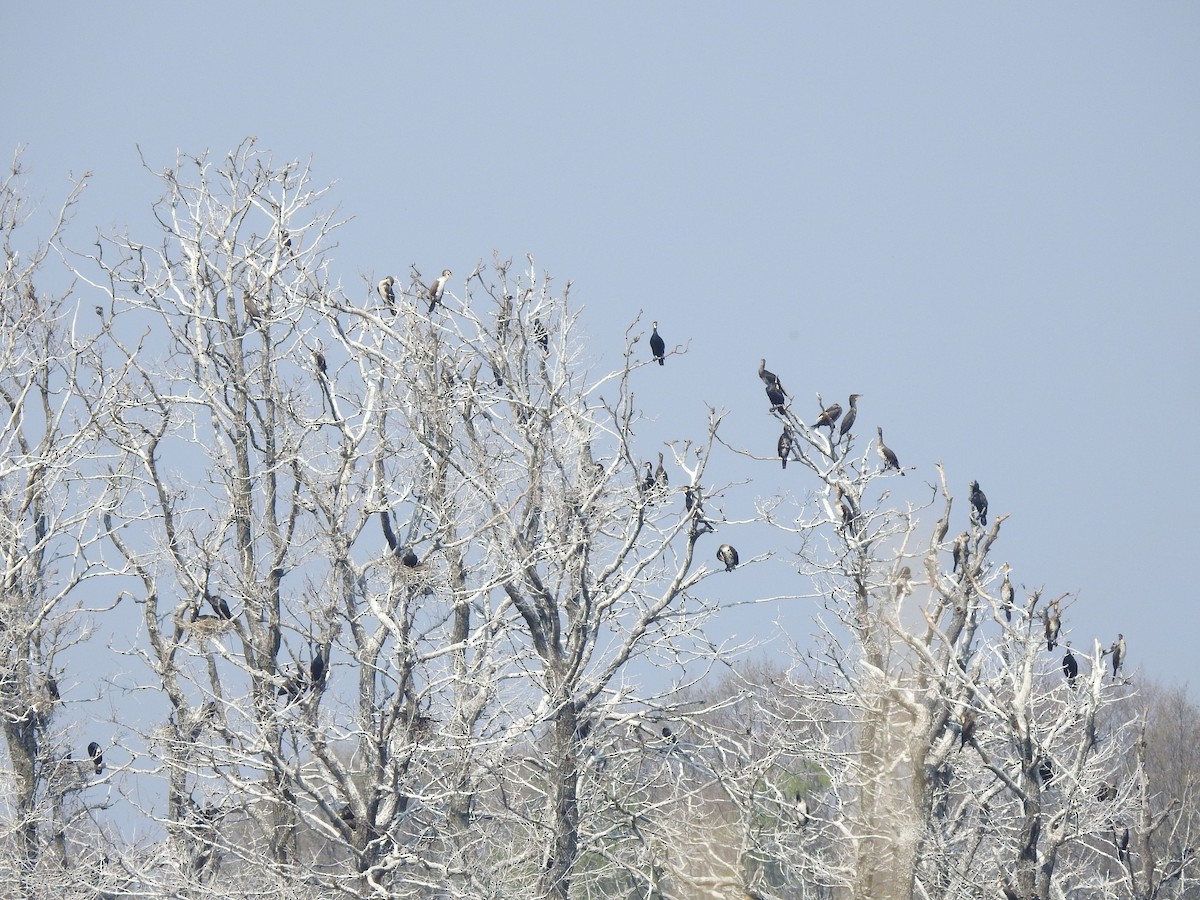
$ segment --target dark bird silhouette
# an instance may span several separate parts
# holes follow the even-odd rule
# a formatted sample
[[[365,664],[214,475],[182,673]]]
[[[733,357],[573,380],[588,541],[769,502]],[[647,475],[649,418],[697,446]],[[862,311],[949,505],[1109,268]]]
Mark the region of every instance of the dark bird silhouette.
[[[684,491],[684,498],[685,510],[689,512],[691,511],[696,502],[696,494],[691,486],[685,486]]]
[[[535,318],[533,325],[533,333],[535,341],[540,345],[544,354],[548,354],[549,350],[549,338],[547,330],[539,318]]]
[[[49,699],[53,702],[61,701],[61,697],[60,690],[57,679],[53,674],[46,676],[46,688]]]
[[[1130,840],[1130,829],[1125,825],[1119,833],[1114,827],[1114,844],[1117,851],[1119,860],[1124,864],[1128,864],[1129,855],[1128,848]]]
[[[839,429],[839,441],[848,434],[856,419],[857,413],[857,401],[863,396],[859,394],[851,394],[849,397],[849,407],[846,411]]]
[[[327,361],[322,351],[318,349],[319,350],[314,350],[314,360],[316,371],[319,377],[327,375]]]
[[[1060,615],[1057,603],[1052,603],[1044,613],[1044,628],[1048,651],[1053,651],[1057,645],[1057,641],[1061,626],[1061,622]]]
[[[1069,685],[1073,689],[1075,688],[1079,670],[1077,659],[1073,654],[1069,642],[1066,651],[1062,661],[1062,669]]]
[[[766,389],[775,388],[782,394],[786,396],[786,392],[776,374],[770,371],[765,368],[765,359],[760,359],[760,363],[758,369],[758,375],[763,382]]]
[[[664,467],[663,456],[663,452],[658,452],[658,464],[654,472],[654,478],[655,486],[663,490],[667,488],[669,483],[668,474]]]
[[[719,548],[716,554],[718,560],[725,565],[727,572],[732,572],[737,566],[739,562],[738,554],[735,548],[728,544],[722,544]]]
[[[891,469],[897,470],[902,476],[905,475],[904,471],[900,468],[896,454],[888,447],[883,443],[882,427],[877,427],[877,434],[878,438],[877,447],[877,451],[884,464],[884,471]]]
[[[645,492],[649,492],[653,490],[656,484],[654,471],[652,463],[645,461],[644,466],[645,471],[641,486]]]
[[[226,620],[231,620],[234,618],[231,610],[226,600],[222,597],[218,595],[213,594],[208,596],[209,603],[218,616]]]
[[[841,519],[843,526],[856,534],[861,534],[862,529],[860,520],[854,505],[846,495],[841,485],[837,484],[835,488]]]
[[[906,565],[900,569],[895,579],[893,587],[893,595],[896,600],[901,600],[913,591],[911,586],[912,575],[911,568]]]
[[[395,294],[393,286],[395,281],[394,276],[388,275],[377,284],[377,290],[383,302],[390,312],[395,314],[396,310]]]
[[[432,313],[436,307],[441,301],[444,294],[446,283],[453,273],[448,269],[444,269],[441,274],[429,287],[427,291],[427,296],[430,302],[428,312]]]
[[[314,653],[313,657],[310,664],[310,682],[315,690],[320,690],[324,686],[326,671],[326,662],[319,647]]]
[[[975,516],[978,520],[981,526],[987,526],[987,518],[988,502],[977,481],[972,481],[970,485],[970,502]]]
[[[1119,634],[1117,639],[1111,646],[1108,652],[1112,654],[1112,666],[1114,680],[1124,663],[1126,652],[1126,643],[1123,634]]]
[[[968,709],[963,712],[960,733],[960,751],[965,747],[967,743],[974,743],[977,726],[977,716],[974,710]]]
[[[1105,781],[1099,786],[1096,793],[1096,799],[1100,802],[1107,802],[1116,798],[1117,794],[1117,787],[1111,782]]]
[[[1000,591],[1000,597],[1004,613],[1007,621],[1011,623],[1015,593],[1010,578],[1010,569],[1007,563],[1004,564],[1004,576]]]
[[[660,366],[665,365],[665,342],[659,334],[657,330],[657,322],[652,322],[652,332],[649,343],[653,355]]]
[[[772,405],[772,412],[783,412],[786,400],[786,396],[777,383],[775,384],[766,386],[766,392],[769,400]]]
[[[777,442],[777,452],[782,464],[782,468],[786,469],[787,463],[790,457],[793,445],[793,440],[790,428],[785,427]]]
[[[103,772],[105,765],[101,747],[98,742],[92,741],[87,745],[87,752],[94,766],[95,774],[99,775]]]
[[[1040,781],[1043,786],[1049,786],[1055,776],[1053,762],[1048,758],[1043,756],[1039,760],[1037,766],[1037,774]]]
[[[409,546],[400,556],[400,561],[406,568],[417,568],[420,564],[420,559],[413,549]]]
[[[841,415],[842,411],[840,404],[834,403],[824,409],[816,422],[814,423],[813,428],[828,426],[832,435],[835,423]]]

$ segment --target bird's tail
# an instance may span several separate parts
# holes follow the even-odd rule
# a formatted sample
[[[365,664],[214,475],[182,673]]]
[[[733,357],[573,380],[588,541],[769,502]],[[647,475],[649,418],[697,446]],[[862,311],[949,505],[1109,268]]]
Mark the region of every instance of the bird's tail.
[[[658,360],[658,364],[661,366],[665,365],[665,359],[660,357]]]

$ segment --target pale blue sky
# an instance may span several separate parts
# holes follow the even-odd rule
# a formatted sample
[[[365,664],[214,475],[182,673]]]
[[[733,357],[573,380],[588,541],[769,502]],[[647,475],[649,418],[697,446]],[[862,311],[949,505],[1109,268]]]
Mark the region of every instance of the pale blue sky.
[[[14,4],[6,10],[7,55],[0,151],[25,143],[35,196],[50,205],[65,193],[67,171],[96,173],[76,222],[148,233],[157,184],[139,167],[135,144],[156,167],[170,165],[176,150],[225,152],[251,133],[279,159],[309,158],[351,221],[334,256],[348,287],[410,266],[467,273],[480,258],[534,254],[539,265],[573,282],[597,356],[616,365],[624,326],[642,309],[672,345],[690,341],[690,353],[644,375],[639,395],[665,437],[702,433],[706,404],[729,410],[724,437],[771,455],[778,433],[754,370],[762,355],[804,406],[861,392],[860,431],[879,425],[911,473],[895,491],[922,500],[940,458],[958,495],[959,530],[971,478],[982,482],[994,514],[1010,513],[994,558],[1012,562],[1017,582],[1080,595],[1065,622],[1077,647],[1127,634],[1130,664],[1164,680],[1196,681],[1192,650],[1200,625],[1188,561],[1196,543],[1200,480],[1195,476],[1200,207],[1200,6],[1191,3],[811,4],[720,5],[698,3],[558,5],[369,4],[298,3]],[[795,591],[782,561],[736,582],[745,595]],[[798,637],[810,627],[800,606],[729,620],[729,627],[768,629],[776,616]],[[786,483],[803,496],[812,480],[762,462],[760,494]]]

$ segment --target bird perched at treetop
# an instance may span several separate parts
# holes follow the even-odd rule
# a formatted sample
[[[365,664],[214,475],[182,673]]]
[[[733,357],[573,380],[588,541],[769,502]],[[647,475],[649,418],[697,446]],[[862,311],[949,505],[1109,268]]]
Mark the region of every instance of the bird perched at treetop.
[[[863,396],[859,394],[851,394],[849,397],[849,406],[842,421],[839,431],[839,441],[847,435],[855,422],[857,413],[857,401]]]
[[[105,765],[101,747],[98,742],[93,741],[88,744],[87,749],[88,755],[91,759],[94,766],[95,774],[99,775],[103,772]]]
[[[735,548],[728,544],[722,544],[719,548],[716,555],[718,560],[725,565],[727,573],[733,571],[739,563],[739,559],[738,554]]]
[[[389,275],[377,283],[377,290],[383,302],[389,311],[395,314],[396,310],[395,296],[393,287],[395,280],[393,276]]]
[[[448,279],[453,275],[450,269],[444,269],[441,275],[428,287],[427,296],[430,302],[428,313],[432,313],[435,308],[442,299]]]
[[[900,468],[896,454],[888,447],[883,443],[882,428],[877,426],[877,433],[878,437],[877,448],[877,452],[882,459],[884,464],[884,471],[891,469],[896,469],[902,476],[906,473]]]
[[[652,322],[652,333],[649,341],[651,350],[654,357],[660,366],[665,364],[664,356],[665,354],[665,342],[659,334],[657,330],[657,322]]]
[[[977,517],[981,526],[987,526],[987,518],[988,502],[977,481],[972,481],[970,485],[970,502],[974,512],[975,517]]]

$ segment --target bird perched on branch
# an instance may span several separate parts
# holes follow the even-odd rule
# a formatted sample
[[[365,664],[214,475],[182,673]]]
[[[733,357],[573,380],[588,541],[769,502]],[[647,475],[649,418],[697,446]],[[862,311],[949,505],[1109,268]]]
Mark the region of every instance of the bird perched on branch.
[[[969,543],[970,537],[967,532],[962,532],[955,540],[952,552],[953,565],[952,566],[952,572],[959,570],[960,565],[965,575],[966,566],[969,552]]]
[[[1062,669],[1069,685],[1074,690],[1079,671],[1078,663],[1071,650],[1070,644],[1068,642],[1066,652],[1063,658],[1062,665]]]
[[[549,338],[547,330],[539,318],[535,318],[533,325],[533,333],[535,342],[540,345],[544,354],[548,354],[549,350]]]
[[[783,412],[786,400],[786,396],[778,384],[778,383],[766,385],[766,392],[769,400],[772,405],[771,412]]]
[[[849,397],[849,406],[842,420],[838,435],[839,441],[847,435],[855,422],[857,413],[857,401],[863,396],[859,394],[851,394]]]
[[[310,682],[316,690],[322,689],[325,683],[326,667],[325,660],[319,647],[314,653],[310,665]]]
[[[393,286],[395,282],[395,278],[390,275],[379,281],[377,285],[377,290],[384,304],[391,313],[395,315],[396,309],[395,295]]]
[[[95,774],[101,775],[105,767],[103,756],[102,749],[98,742],[92,741],[87,745],[87,752],[94,766]]]
[[[728,544],[722,544],[719,548],[716,555],[718,560],[725,565],[727,572],[732,572],[737,566],[739,562],[738,554],[735,548]]]
[[[431,313],[441,301],[444,294],[446,283],[453,273],[448,269],[444,269],[441,275],[437,277],[429,287],[427,291],[427,296],[430,301],[428,313]]]
[[[1044,614],[1044,628],[1048,651],[1053,651],[1056,646],[1061,624],[1060,614],[1057,602],[1052,602],[1046,610]]]
[[[834,403],[824,409],[816,422],[814,423],[813,428],[829,426],[831,438],[834,426],[838,418],[841,416],[842,408],[840,404]]]
[[[877,434],[878,438],[877,447],[877,452],[883,461],[885,472],[891,469],[897,470],[902,476],[905,475],[904,471],[900,468],[896,454],[888,447],[883,443],[882,428],[877,426]]]
[[[652,332],[649,342],[653,356],[657,361],[660,366],[665,365],[665,341],[659,334],[657,330],[657,322],[652,322]]]
[[[977,726],[977,716],[974,710],[968,709],[963,712],[960,733],[960,751],[965,747],[967,743],[974,743]]]
[[[656,487],[665,491],[668,486],[669,482],[668,474],[664,466],[664,456],[662,452],[658,452],[658,463],[654,473],[654,482]]]
[[[978,520],[981,526],[987,526],[987,518],[988,502],[977,481],[972,481],[970,485],[970,502],[975,516]]]
[[[1007,621],[1011,622],[1012,618],[1013,606],[1015,594],[1010,578],[1010,567],[1006,562],[1004,565],[1004,576],[1000,591],[1000,597],[1003,610]]]
[[[786,396],[786,392],[783,388],[779,379],[776,374],[770,371],[765,368],[765,357],[760,362],[758,369],[758,375],[768,390],[774,387],[782,394]]]
[[[894,581],[893,590],[893,595],[896,600],[901,600],[912,592],[912,575],[911,568],[905,564],[899,571]]]
[[[1113,678],[1115,679],[1124,663],[1126,652],[1126,643],[1123,634],[1118,634],[1118,638],[1110,647],[1106,653],[1112,653],[1112,660]]]
[[[790,428],[785,427],[777,442],[777,452],[782,464],[782,468],[786,469],[787,463],[790,457],[793,445],[793,440]]]

